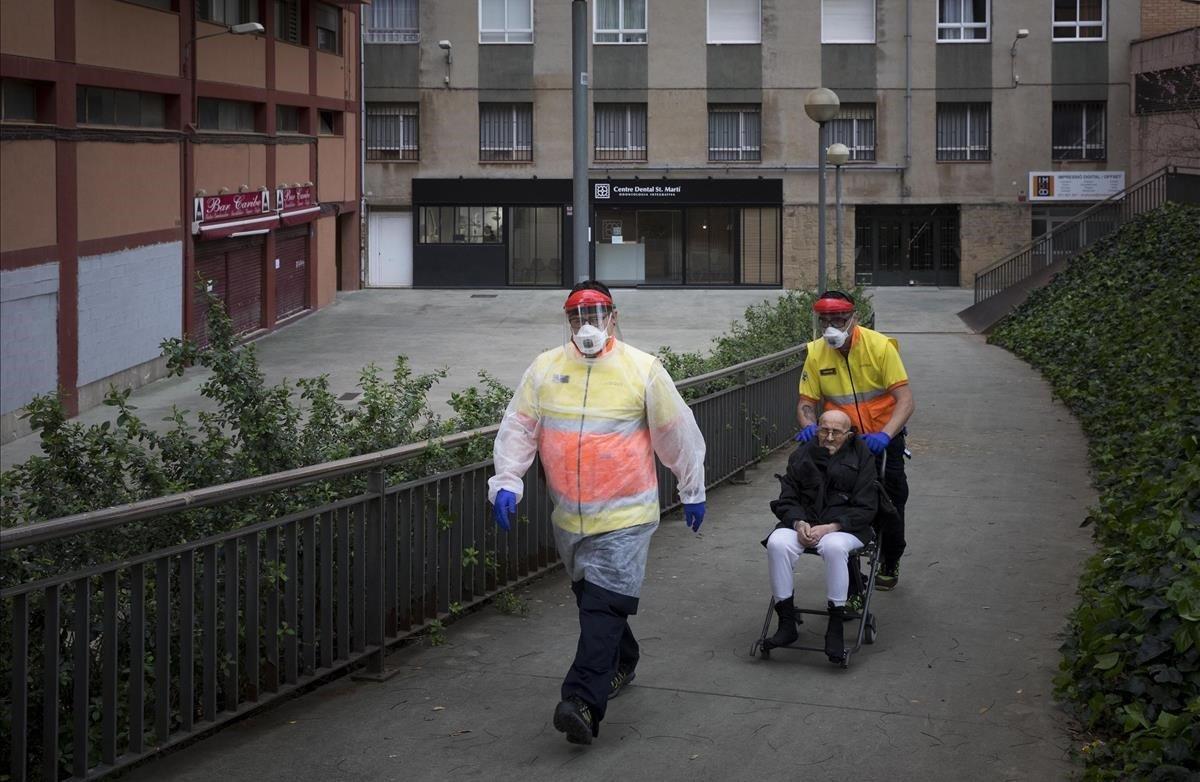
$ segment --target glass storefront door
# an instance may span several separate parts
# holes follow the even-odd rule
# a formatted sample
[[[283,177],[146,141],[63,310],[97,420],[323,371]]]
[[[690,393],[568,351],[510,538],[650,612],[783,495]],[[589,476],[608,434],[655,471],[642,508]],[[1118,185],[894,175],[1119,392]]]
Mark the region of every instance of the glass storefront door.
[[[735,282],[736,215],[738,210],[725,207],[692,207],[687,210],[687,266],[686,283],[699,285],[730,284]]]
[[[509,285],[558,286],[562,284],[562,231],[561,210],[557,207],[511,207],[510,212],[509,237]]]
[[[683,282],[682,216],[679,210],[639,210],[636,215],[637,239],[645,248],[645,282],[649,284],[679,284]]]

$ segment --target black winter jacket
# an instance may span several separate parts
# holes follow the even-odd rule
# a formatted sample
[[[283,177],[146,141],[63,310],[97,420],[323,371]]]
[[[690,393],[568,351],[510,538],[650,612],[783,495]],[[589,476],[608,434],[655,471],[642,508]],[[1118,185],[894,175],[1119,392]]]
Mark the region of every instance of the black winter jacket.
[[[779,521],[775,528],[791,528],[796,521],[805,520],[811,525],[837,523],[843,532],[853,534],[865,544],[873,538],[872,524],[879,508],[876,460],[863,440],[852,433],[847,442],[832,456],[814,440],[799,445],[789,458],[786,474],[776,476],[781,482],[780,497],[769,504]]]

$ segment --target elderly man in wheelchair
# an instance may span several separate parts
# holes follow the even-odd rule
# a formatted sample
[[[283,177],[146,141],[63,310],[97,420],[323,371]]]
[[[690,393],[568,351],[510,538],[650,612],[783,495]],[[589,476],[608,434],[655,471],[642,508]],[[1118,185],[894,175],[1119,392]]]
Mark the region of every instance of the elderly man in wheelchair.
[[[793,569],[802,552],[817,553],[825,564],[827,611],[828,619],[823,649],[830,662],[846,667],[849,652],[845,647],[843,628],[850,585],[850,556],[874,540],[872,525],[881,504],[881,490],[877,484],[876,461],[865,442],[856,434],[847,415],[834,409],[820,416],[816,438],[800,445],[790,456],[785,474],[780,476],[781,490],[779,498],[771,502],[771,509],[780,521],[765,541],[775,610],[779,621],[775,635],[760,642],[765,657],[771,648],[789,646],[797,641],[799,614],[794,602]],[[873,640],[874,626],[872,622],[868,642]]]

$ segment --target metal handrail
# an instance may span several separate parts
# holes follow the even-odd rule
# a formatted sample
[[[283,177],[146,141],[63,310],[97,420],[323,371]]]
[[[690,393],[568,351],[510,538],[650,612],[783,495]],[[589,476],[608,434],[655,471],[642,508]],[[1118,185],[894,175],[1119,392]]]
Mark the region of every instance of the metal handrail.
[[[974,274],[974,300],[976,304],[998,294],[1001,288],[982,296],[981,281],[1008,265],[1019,261],[1039,247],[1045,247],[1047,242],[1053,243],[1055,238],[1077,229],[1096,215],[1157,184],[1159,180],[1180,172],[1186,167],[1174,166],[1165,166],[1151,173],[1119,192],[1089,207],[996,262]],[[1123,211],[1121,217],[1116,221],[1116,225],[1122,224],[1130,218]],[[1020,280],[1009,280],[1009,285]],[[1033,273],[1029,271],[1021,280]]]
[[[433,447],[452,448],[465,445],[477,438],[494,436],[499,428],[497,424],[370,453],[217,485],[66,516],[0,531],[0,552],[76,534],[94,531],[163,514],[212,506],[248,496],[286,489],[310,483],[337,478],[399,463],[418,457]],[[804,351],[805,344],[799,345],[722,369],[677,381],[676,388],[683,390],[773,363]]]

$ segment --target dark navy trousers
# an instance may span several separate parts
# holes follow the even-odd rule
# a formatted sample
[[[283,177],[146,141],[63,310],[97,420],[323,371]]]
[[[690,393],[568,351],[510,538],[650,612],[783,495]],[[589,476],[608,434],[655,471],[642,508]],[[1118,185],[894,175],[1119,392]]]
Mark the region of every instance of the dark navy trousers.
[[[896,515],[883,524],[880,533],[880,555],[883,564],[894,564],[898,562],[905,550],[905,507],[909,494],[909,488],[905,471],[905,430],[902,430],[889,444],[884,453],[877,456],[877,466],[881,468],[884,488],[896,508]]]
[[[629,616],[637,614],[638,598],[614,592],[581,579],[572,583],[579,614],[580,632],[576,655],[562,685],[561,693],[564,700],[571,696],[579,697],[591,707],[594,733],[598,732],[599,723],[604,717],[612,679],[619,666],[631,671],[639,660],[639,647],[627,621]]]

